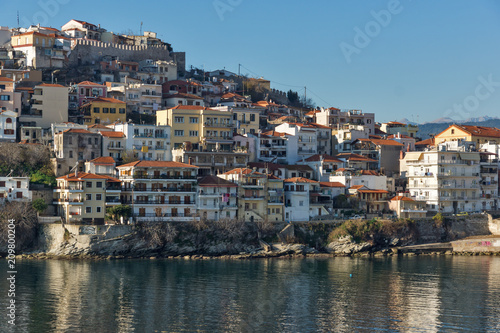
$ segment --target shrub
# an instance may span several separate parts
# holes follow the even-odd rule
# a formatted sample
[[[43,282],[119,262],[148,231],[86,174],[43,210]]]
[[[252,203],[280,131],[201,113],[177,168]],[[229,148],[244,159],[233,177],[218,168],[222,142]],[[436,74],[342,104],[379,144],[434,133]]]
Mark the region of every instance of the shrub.
[[[33,200],[32,205],[33,208],[40,214],[44,212],[47,208],[48,206],[45,201],[41,198],[36,198],[38,199]]]

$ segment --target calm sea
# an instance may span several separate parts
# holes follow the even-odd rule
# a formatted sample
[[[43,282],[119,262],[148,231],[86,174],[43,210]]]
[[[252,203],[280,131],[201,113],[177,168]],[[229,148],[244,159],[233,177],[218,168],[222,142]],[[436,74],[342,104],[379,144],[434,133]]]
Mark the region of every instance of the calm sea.
[[[18,261],[16,288],[16,325],[14,329],[6,323],[7,287],[6,278],[0,281],[2,316],[1,331],[9,332],[291,332],[500,332],[500,257],[418,256],[414,257],[301,259],[223,260],[192,261],[188,260],[59,261]]]

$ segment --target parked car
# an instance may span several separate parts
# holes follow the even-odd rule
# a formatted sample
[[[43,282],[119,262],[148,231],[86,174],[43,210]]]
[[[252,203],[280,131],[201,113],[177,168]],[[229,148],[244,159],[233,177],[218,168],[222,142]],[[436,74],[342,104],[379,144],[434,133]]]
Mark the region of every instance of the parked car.
[[[351,216],[351,219],[363,219],[364,217],[360,215],[355,215]]]

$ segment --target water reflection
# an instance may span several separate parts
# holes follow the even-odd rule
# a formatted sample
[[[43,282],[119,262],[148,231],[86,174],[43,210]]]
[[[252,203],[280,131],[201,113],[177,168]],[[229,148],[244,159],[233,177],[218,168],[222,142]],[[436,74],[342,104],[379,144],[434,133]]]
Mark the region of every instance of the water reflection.
[[[150,332],[154,331],[181,332],[203,331],[222,332],[358,332],[378,330],[403,332],[474,331],[499,331],[500,311],[500,257],[462,257],[438,256],[432,257],[419,257],[303,259],[281,259],[242,261],[225,261],[221,260],[195,261],[174,260],[86,262],[82,261],[23,261],[18,266],[18,331],[45,332],[97,331],[108,332]],[[5,300],[0,297],[0,306],[6,306]],[[2,280],[0,287],[7,287]]]

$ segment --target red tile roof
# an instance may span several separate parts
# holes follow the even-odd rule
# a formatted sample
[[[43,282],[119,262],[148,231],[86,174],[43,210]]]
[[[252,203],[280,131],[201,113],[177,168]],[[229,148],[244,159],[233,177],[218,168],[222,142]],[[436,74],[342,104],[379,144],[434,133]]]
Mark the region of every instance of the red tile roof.
[[[100,86],[105,87],[105,86],[100,84],[89,81],[83,81],[77,84],[78,85],[87,85]]]
[[[106,97],[98,97],[98,98],[91,100],[88,104],[96,103],[97,102],[111,103],[120,104],[126,104],[126,102],[114,98]]]
[[[232,182],[216,176],[209,175],[202,178],[197,184],[201,187],[237,187],[238,185]]]
[[[199,96],[193,94],[185,93],[174,93],[176,94],[172,94],[164,95],[164,99],[175,98],[179,98],[196,99],[203,100],[203,98]]]
[[[358,192],[363,193],[389,193],[388,191],[384,190],[377,190],[367,189],[365,190],[362,189],[358,190]]]
[[[358,154],[350,153],[341,153],[334,157],[339,158],[344,158],[350,161],[355,161],[374,162],[378,162],[378,161]]]
[[[349,188],[351,189],[359,189],[363,187],[365,187],[365,185],[354,185]]]
[[[56,178],[59,179],[63,179],[69,181],[82,181],[85,179],[105,179],[109,181],[116,182],[122,182],[118,179],[105,175],[99,175],[90,173],[82,172],[78,172],[76,178],[74,172],[67,175],[60,177]]]
[[[295,183],[318,183],[318,181],[311,180],[303,177],[292,177],[294,178],[289,178],[284,180],[284,182]]]
[[[308,162],[313,162],[320,161],[321,159],[322,156],[324,161],[325,162],[333,162],[342,163],[344,162],[334,157],[327,154],[316,154],[304,160]]]
[[[456,125],[450,125],[457,127],[474,136],[485,137],[496,137],[500,138],[500,129],[493,127],[476,126],[468,125],[458,125],[454,124]]]
[[[236,168],[222,174],[228,175],[233,174],[249,174],[253,172],[253,170],[248,168]]]
[[[434,146],[435,144],[435,138],[428,138],[430,139],[423,140],[415,143],[415,146],[429,146],[427,145]]]
[[[36,86],[39,87],[60,87],[65,88],[65,86],[58,84],[53,84],[43,83],[43,84]]]
[[[10,78],[4,77],[0,77],[0,81],[12,82],[13,80]]]
[[[403,196],[396,196],[392,198],[391,201],[406,201],[413,202],[416,201],[411,198]]]
[[[123,132],[105,131],[100,131],[100,134],[105,137],[114,138],[121,138],[125,137],[124,133]]]
[[[196,166],[179,162],[169,161],[150,161],[140,160],[138,161],[137,161],[121,165],[117,168],[128,167],[155,167],[176,168],[199,168]]]
[[[67,129],[62,132],[63,133],[74,133],[91,134],[95,134],[85,129],[80,129],[70,128],[72,129]]]
[[[108,156],[104,157],[99,157],[90,161],[91,162],[94,164],[99,165],[115,165],[115,162],[113,158]]]

